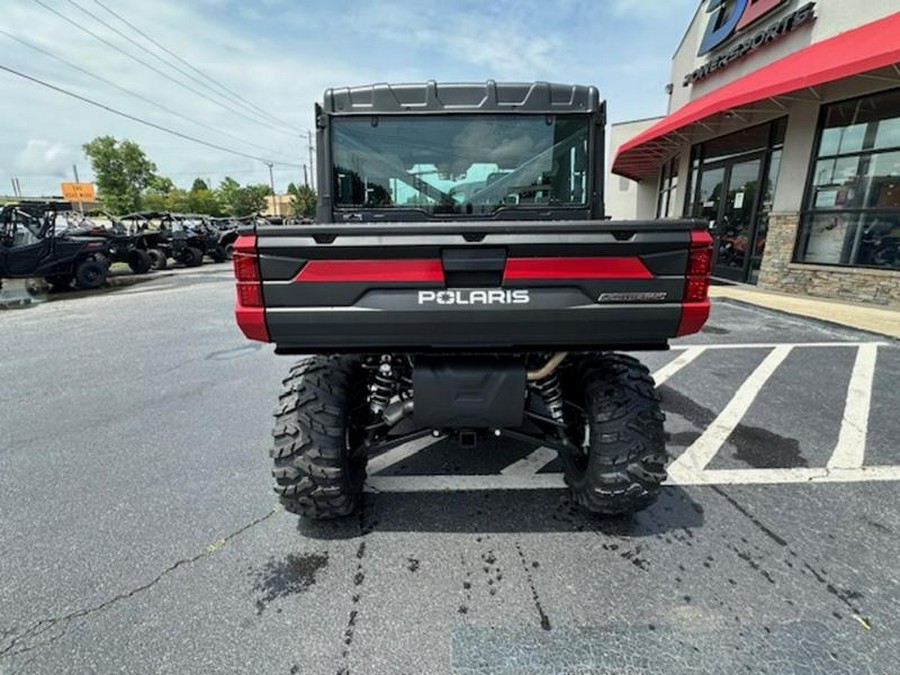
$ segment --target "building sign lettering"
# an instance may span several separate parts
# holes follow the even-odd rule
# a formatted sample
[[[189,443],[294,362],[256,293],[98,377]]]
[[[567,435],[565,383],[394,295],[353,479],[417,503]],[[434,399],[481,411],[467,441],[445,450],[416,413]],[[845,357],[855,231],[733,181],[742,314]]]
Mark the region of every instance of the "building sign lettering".
[[[793,12],[753,33],[748,32],[746,36],[731,47],[684,77],[683,86],[688,86],[709,76],[723,69],[752,52],[778,39],[814,19],[815,2],[809,2]],[[707,10],[710,14],[709,23],[698,53],[701,56],[712,51],[729,39],[774,10],[785,0],[739,0],[733,5],[728,5],[726,0],[710,0]]]

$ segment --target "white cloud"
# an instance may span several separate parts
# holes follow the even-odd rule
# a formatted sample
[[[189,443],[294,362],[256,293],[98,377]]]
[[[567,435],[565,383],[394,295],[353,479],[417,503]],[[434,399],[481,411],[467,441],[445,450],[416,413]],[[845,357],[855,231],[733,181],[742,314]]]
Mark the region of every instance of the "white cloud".
[[[287,122],[297,131],[292,136],[246,120],[154,73],[28,0],[6,0],[3,4],[3,29],[196,121],[180,119],[35,52],[0,35],[4,64],[124,111],[227,147],[262,156],[279,155],[299,164],[309,163],[304,132],[313,126],[313,104],[327,87],[393,81],[506,79],[525,81],[540,79],[597,84],[606,92],[644,115],[648,101],[668,79],[665,64],[678,38],[651,20],[641,36],[628,19],[661,7],[670,19],[686,26],[694,0],[631,3],[627,0],[561,0],[556,4],[531,0],[455,0],[379,0],[365,3],[354,0],[263,0],[264,4],[235,0],[103,0],[105,4],[201,70],[261,108]],[[184,186],[197,174],[216,183],[228,172],[243,181],[268,182],[268,169],[260,162],[205,148],[148,128],[7,74],[0,72],[0,100],[7,102],[0,132],[0,192],[13,174],[27,178],[29,192],[58,190],[58,174],[77,160],[82,178],[91,176],[80,146],[97,135],[108,134],[137,141],[162,171]],[[65,2],[47,2],[58,11],[164,71],[169,69]],[[279,186],[302,179],[302,168],[280,167],[274,173]],[[139,41],[143,40],[88,0],[77,1]],[[652,58],[659,58],[660,73],[653,75]],[[622,27],[631,25],[634,34],[622,36]],[[27,145],[29,139],[38,139],[47,145]],[[659,36],[672,38],[669,47]]]
[[[252,103],[286,121],[296,130],[292,135],[248,120],[162,77],[31,2],[4,3],[4,30],[195,121],[177,117],[0,35],[5,65],[112,107],[208,141],[254,155],[301,164],[309,162],[304,131],[312,125],[312,104],[326,87],[341,82],[367,80],[359,68],[345,62],[329,63],[322,57],[293,48],[249,31],[222,8],[172,1],[148,3],[129,0],[108,6],[195,66]],[[195,172],[217,182],[229,171],[239,174],[242,181],[268,182],[268,169],[260,162],[209,149],[132,122],[6,73],[0,73],[0,99],[8,102],[0,135],[0,184],[8,186],[11,175],[22,176],[30,191],[43,192],[58,189],[56,177],[76,160],[83,178],[91,174],[79,146],[97,135],[107,134],[138,141],[163,173],[172,173],[177,182],[189,183]],[[110,41],[217,101],[221,98],[177,73],[65,3],[53,3],[52,7]],[[302,178],[301,167],[276,169],[278,183]],[[124,33],[130,30],[95,5],[84,5]],[[256,120],[262,116],[233,101],[227,105]],[[43,139],[44,146],[26,143],[26,139]],[[64,160],[52,153],[68,148]],[[177,61],[179,67],[202,79]],[[140,43],[142,37],[129,33]]]
[[[17,154],[14,163],[15,171],[28,175],[64,178],[71,176],[71,168],[79,153],[73,148],[62,143],[45,140],[32,139],[27,141],[24,148]]]

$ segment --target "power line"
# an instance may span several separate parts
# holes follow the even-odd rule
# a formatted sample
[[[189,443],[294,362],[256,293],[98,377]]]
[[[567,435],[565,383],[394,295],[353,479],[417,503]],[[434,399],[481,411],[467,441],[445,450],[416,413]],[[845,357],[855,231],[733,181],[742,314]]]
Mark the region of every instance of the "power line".
[[[34,44],[0,29],[0,34],[43,54],[106,84],[179,118],[202,128],[222,135],[271,154],[285,156],[282,152],[263,148],[238,136],[214,128],[185,116],[153,100],[138,93],[134,92],[111,81]]]
[[[278,165],[299,168],[303,165],[279,161],[275,161],[262,157],[246,153],[202,140],[124,112],[112,107],[80,95],[4,65],[0,64],[0,69],[40,85],[128,119],[186,140],[228,153],[265,163],[270,162]]]
[[[273,129],[287,135],[294,135],[270,124],[251,117],[238,110],[231,108],[173,77],[144,60],[128,52],[117,45],[109,41],[44,3],[43,0],[32,0],[37,4],[82,31],[87,33],[99,41],[165,78],[175,83],[196,95],[209,101],[220,107],[253,123]]]
[[[140,35],[146,40],[174,58],[201,76],[214,84],[233,98],[236,102],[240,101],[259,113],[272,120],[289,128],[294,129],[293,125],[273,115],[264,109],[249,101],[236,92],[216,80],[199,69],[175,52],[166,47],[126,19],[120,14],[111,9],[99,0],[93,1],[114,17]]]
[[[106,28],[118,35],[137,48],[178,73],[208,90],[218,97],[223,99],[230,105],[234,103],[227,97],[223,95],[195,76],[167,60],[138,42],[119,29],[112,25],[81,5],[75,0],[68,0],[69,3],[83,13],[86,14]],[[259,117],[259,113],[255,110],[251,109],[251,111],[255,116]],[[288,124],[289,134],[294,131]],[[236,112],[238,111],[229,107],[228,109]],[[270,125],[268,121],[264,124]]]

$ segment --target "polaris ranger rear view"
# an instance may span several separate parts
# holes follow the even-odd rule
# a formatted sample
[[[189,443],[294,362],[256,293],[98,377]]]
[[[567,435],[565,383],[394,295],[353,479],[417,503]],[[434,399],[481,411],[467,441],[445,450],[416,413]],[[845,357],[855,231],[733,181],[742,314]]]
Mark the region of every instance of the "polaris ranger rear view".
[[[368,457],[428,435],[447,436],[475,453],[486,437],[507,437],[554,449],[563,457],[566,481],[577,503],[599,514],[628,514],[652,504],[666,476],[666,450],[659,398],[647,367],[620,351],[665,350],[670,338],[697,332],[708,318],[711,239],[704,223],[684,220],[614,221],[603,219],[604,106],[595,87],[542,83],[381,85],[328,90],[316,112],[319,199],[316,224],[244,229],[234,246],[238,324],[248,338],[276,344],[276,354],[304,355],[291,370],[277,406],[273,450],[275,488],[287,510],[315,519],[349,515],[361,500]]]

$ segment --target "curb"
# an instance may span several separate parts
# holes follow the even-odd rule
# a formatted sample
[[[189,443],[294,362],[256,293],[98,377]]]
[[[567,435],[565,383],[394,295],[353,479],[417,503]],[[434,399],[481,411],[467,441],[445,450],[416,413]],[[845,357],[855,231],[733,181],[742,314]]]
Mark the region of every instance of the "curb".
[[[4,287],[0,292],[0,311],[25,308],[47,302],[78,299],[156,280],[181,276],[190,276],[200,274],[213,274],[230,268],[230,261],[222,263],[208,263],[192,268],[176,267],[140,275],[122,271],[108,276],[106,283],[101,288],[89,290],[74,289],[50,294],[49,288],[42,279],[12,279],[4,280]],[[41,289],[39,293],[29,292],[29,280],[32,286]]]
[[[785,317],[801,319],[823,327],[850,330],[861,333],[883,340],[887,340],[900,345],[900,338],[887,334],[864,328],[860,328],[852,325],[791,312],[786,310],[770,307],[766,305],[758,304],[743,300],[721,296],[713,299],[715,301],[735,304],[739,306],[765,310]]]

